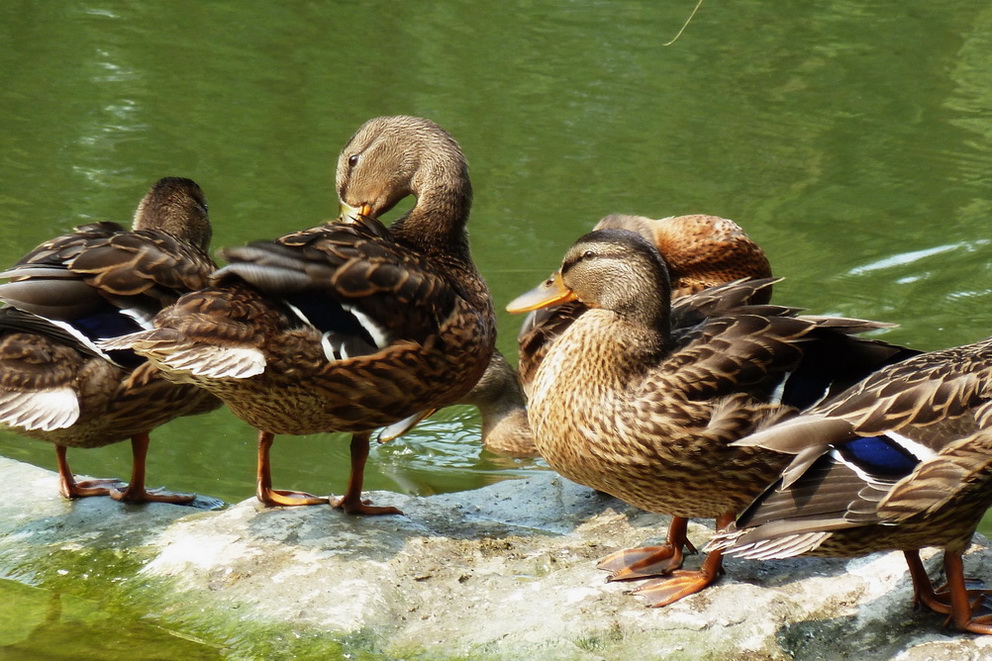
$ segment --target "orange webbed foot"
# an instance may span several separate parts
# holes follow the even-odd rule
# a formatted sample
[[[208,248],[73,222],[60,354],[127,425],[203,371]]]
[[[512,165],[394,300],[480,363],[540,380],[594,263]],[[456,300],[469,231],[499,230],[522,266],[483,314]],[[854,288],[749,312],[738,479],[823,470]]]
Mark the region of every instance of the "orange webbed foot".
[[[122,480],[115,478],[104,478],[79,481],[74,480],[70,481],[63,480],[60,484],[60,494],[67,499],[74,499],[98,496],[111,496],[114,490],[128,486]]]
[[[317,496],[306,492],[286,490],[267,489],[269,490],[259,491],[256,495],[258,500],[267,506],[307,506],[312,505],[327,504],[331,502],[330,498]]]
[[[663,607],[692,594],[697,593],[716,581],[717,577],[703,570],[697,571],[680,570],[672,573],[669,577],[651,580],[647,581],[633,591],[634,594],[647,598],[649,607]]]
[[[159,502],[185,505],[191,503],[197,498],[195,494],[171,492],[161,488],[147,490],[143,488],[137,490],[128,485],[126,489],[112,488],[108,495],[113,499],[122,502],[135,504],[147,502]]]
[[[934,593],[936,600],[941,601],[945,594],[950,597],[951,612],[947,620],[948,625],[952,623],[959,630],[983,635],[992,634],[992,615],[984,590],[968,590],[968,583],[963,574],[963,564],[960,552],[955,552],[945,549],[944,558],[944,567],[948,585]]]
[[[630,549],[622,549],[603,558],[597,565],[598,569],[611,572],[606,581],[620,581],[668,575],[682,567],[684,556],[682,549],[672,544],[665,544],[658,546],[649,546]],[[695,548],[688,544],[690,552],[696,552]]]
[[[610,555],[601,560],[597,567],[602,570],[612,572],[607,581],[628,580],[668,575],[682,567],[685,548],[691,553],[697,553],[696,549],[687,538],[688,519],[684,517],[672,516],[666,540],[663,545],[621,550]]]
[[[722,561],[722,554],[719,550],[708,554],[700,570],[694,571],[683,570],[675,571],[668,577],[646,581],[633,591],[637,595],[646,597],[651,607],[663,607],[690,595],[698,592],[715,582],[723,572]]]
[[[960,630],[980,634],[992,634],[992,590],[983,589],[983,583],[977,579],[965,579],[967,602],[966,615],[955,614],[949,586],[945,584],[936,590],[935,594],[938,606],[936,608],[930,603],[923,603],[935,612],[948,614],[943,625],[948,628],[954,626]]]
[[[934,589],[917,551],[912,550],[904,552],[913,582],[914,591],[913,602],[914,608],[921,606],[925,607],[934,612],[947,615],[952,613],[952,583],[946,582],[938,588]],[[983,582],[979,579],[967,577],[962,577],[964,591],[967,596],[968,601],[972,603],[972,612],[981,605],[984,611],[981,615],[992,614],[992,590],[986,589]]]
[[[992,608],[990,608],[990,602],[986,596],[980,596],[970,602],[971,616],[961,617],[957,616],[953,613],[949,614],[944,623],[945,628],[953,625],[959,630],[977,634],[987,635],[992,633]],[[976,616],[977,612],[983,613]]]
[[[354,497],[350,497],[350,493],[344,496],[330,499],[330,503],[334,508],[339,509],[350,515],[359,515],[372,516],[398,514],[404,514],[401,510],[392,506],[373,506],[370,501]]]

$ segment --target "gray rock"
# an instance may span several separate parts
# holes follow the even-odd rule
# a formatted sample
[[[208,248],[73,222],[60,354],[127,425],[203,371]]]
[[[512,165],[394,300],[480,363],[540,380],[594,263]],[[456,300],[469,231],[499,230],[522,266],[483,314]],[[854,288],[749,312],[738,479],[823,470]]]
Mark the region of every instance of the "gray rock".
[[[101,497],[70,503],[59,498],[54,473],[0,458],[0,571],[36,585],[57,581],[62,589],[101,590],[178,634],[217,644],[223,657],[242,658],[605,659],[831,659],[835,658],[976,659],[992,655],[992,638],[960,634],[944,628],[939,615],[911,608],[912,589],[901,553],[889,553],[852,560],[801,559],[764,563],[730,559],[727,576],[712,588],[663,609],[649,609],[623,584],[607,584],[595,560],[618,548],[660,541],[668,518],[642,512],[549,473],[493,485],[476,491],[417,498],[382,492],[369,494],[376,503],[401,506],[406,516],[358,518],[324,507],[267,509],[250,499],[218,512],[161,504],[126,506]],[[970,574],[981,577],[992,556],[985,539],[978,539],[965,560]],[[711,535],[711,528],[694,523],[689,535],[699,546]],[[939,572],[939,553],[924,554],[933,576]]]

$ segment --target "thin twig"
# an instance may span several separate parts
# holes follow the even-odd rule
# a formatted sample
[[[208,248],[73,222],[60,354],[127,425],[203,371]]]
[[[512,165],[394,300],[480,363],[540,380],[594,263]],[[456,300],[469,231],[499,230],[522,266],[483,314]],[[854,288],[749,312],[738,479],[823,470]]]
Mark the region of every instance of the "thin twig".
[[[698,0],[697,4],[681,28],[678,32],[673,39],[668,42],[662,45],[666,47],[671,45],[677,41],[680,37],[699,9],[703,2],[703,0]]]

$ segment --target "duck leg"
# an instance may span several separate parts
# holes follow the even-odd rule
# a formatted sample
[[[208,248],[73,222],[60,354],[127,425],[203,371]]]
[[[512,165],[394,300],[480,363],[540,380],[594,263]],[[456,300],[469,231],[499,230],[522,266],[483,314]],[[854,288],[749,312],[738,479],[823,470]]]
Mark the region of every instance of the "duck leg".
[[[123,486],[124,482],[115,478],[86,480],[77,482],[68,464],[66,457],[67,447],[56,445],[58,468],[60,479],[60,494],[67,499],[74,499],[95,496],[108,496],[113,488]]]
[[[951,605],[951,613],[949,618],[959,630],[980,634],[992,634],[992,614],[987,613],[976,616],[975,609],[983,605],[984,597],[980,597],[972,603],[963,572],[963,564],[960,552],[955,554],[945,549],[944,558],[944,565]]]
[[[397,507],[385,506],[372,506],[369,502],[361,499],[365,465],[369,454],[369,441],[371,434],[367,432],[353,434],[350,447],[351,453],[351,469],[348,486],[345,495],[339,498],[332,498],[330,502],[332,506],[352,515],[359,514],[368,515],[403,514]]]
[[[270,460],[270,450],[274,440],[274,434],[270,432],[260,431],[258,439],[258,451],[256,496],[258,500],[267,506],[293,506],[323,504],[329,503],[329,498],[316,496],[306,492],[281,490],[276,490],[272,488]]]
[[[950,602],[938,599],[933,587],[932,583],[920,558],[918,550],[908,550],[903,553],[908,565],[914,589],[914,596],[913,600],[914,606],[922,605],[938,613],[947,614],[951,612]]]
[[[914,606],[922,605],[935,612],[943,614],[952,614],[952,602],[950,598],[950,577],[948,583],[935,590],[919,556],[918,550],[904,551],[914,588]],[[982,582],[976,579],[964,578],[965,588],[969,601],[977,599],[975,606],[992,595],[992,591],[983,588]]]
[[[145,476],[147,452],[150,441],[148,433],[143,433],[132,436],[132,474],[130,482],[125,489],[121,490],[119,486],[110,488],[109,496],[116,500],[130,503],[153,502],[164,502],[178,504],[190,504],[195,498],[195,494],[191,494],[171,492],[161,489],[146,490],[145,485]]]
[[[707,556],[701,568],[697,571],[680,570],[672,572],[669,577],[649,580],[633,591],[633,593],[648,598],[650,607],[663,607],[702,590],[717,580],[719,575],[723,573],[722,562],[722,551],[712,551]],[[724,528],[732,522],[735,518],[733,513],[726,513],[717,518],[716,525],[718,530]]]
[[[688,519],[683,517],[672,517],[665,544],[658,546],[650,546],[631,549],[623,549],[607,556],[600,561],[597,568],[611,573],[606,581],[621,581],[667,575],[681,568],[684,559],[683,548],[688,548],[691,553],[697,553],[696,548],[687,540],[687,531]]]

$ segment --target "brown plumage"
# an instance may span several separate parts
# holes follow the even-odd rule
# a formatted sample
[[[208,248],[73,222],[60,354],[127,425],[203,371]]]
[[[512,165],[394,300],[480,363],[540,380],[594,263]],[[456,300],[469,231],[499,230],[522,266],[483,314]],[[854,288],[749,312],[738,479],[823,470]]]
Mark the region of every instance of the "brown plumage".
[[[769,278],[772,274],[767,257],[737,224],[730,220],[711,215],[697,214],[657,219],[621,214],[611,214],[598,221],[593,229],[625,229],[639,233],[657,248],[668,265],[673,299],[708,288],[747,278]],[[586,308],[581,302],[572,302],[536,310],[527,316],[518,335],[519,375],[498,352],[483,378],[461,403],[477,405],[482,419],[482,440],[485,447],[495,452],[517,456],[533,456],[537,454],[532,433],[526,421],[526,396],[539,366],[551,344]],[[767,303],[771,297],[771,284],[755,292],[754,304]],[[536,289],[543,292],[550,286],[550,279]]]
[[[194,387],[170,382],[153,366],[129,352],[102,353],[93,341],[132,331],[182,294],[205,285],[215,267],[206,253],[211,233],[204,194],[192,180],[166,177],[155,184],[138,206],[131,231],[111,222],[92,223],[43,243],[1,275],[11,281],[0,286],[0,297],[8,306],[0,310],[0,422],[23,435],[55,443],[63,495],[70,498],[102,494],[130,502],[147,501],[189,502],[194,496],[146,491],[143,483],[149,431],[179,416],[205,412],[221,405],[217,399]],[[131,482],[126,485],[116,479],[76,482],[66,460],[66,447],[95,448],[131,438],[134,457]]]
[[[992,616],[972,616],[973,591],[966,590],[960,559],[992,500],[992,338],[975,344],[923,354],[882,370],[851,389],[799,416],[744,439],[739,444],[783,452],[795,456],[780,480],[765,491],[728,530],[710,544],[731,554],[766,559],[805,554],[819,556],[855,556],[885,550],[904,551],[914,583],[916,600],[941,613],[951,613],[958,628],[977,633],[992,633]],[[948,591],[935,592],[919,559],[918,550],[927,546],[943,547]]]
[[[850,335],[884,326],[871,321],[798,315],[796,310],[778,306],[749,304],[770,280],[736,282],[686,296],[671,304],[666,266],[655,249],[639,235],[623,230],[601,230],[582,237],[567,253],[554,279],[558,294],[541,300],[530,293],[510,304],[510,312],[575,299],[588,307],[552,345],[537,371],[528,410],[538,450],[556,471],[575,481],[613,495],[643,509],[675,516],[666,546],[617,552],[600,563],[618,579],[673,574],[646,584],[639,591],[659,607],[697,591],[714,581],[721,570],[720,553],[710,554],[700,572],[680,572],[687,518],[716,517],[719,525],[729,523],[780,471],[786,462],[777,453],[729,445],[732,441],[796,412],[827,393],[855,382],[871,369],[904,355],[904,349]]]
[[[728,219],[701,214],[672,217],[655,220],[639,216],[614,214],[601,218],[592,230],[621,229],[637,232],[655,246],[667,264],[673,300],[704,289],[746,278],[767,278],[772,276],[769,262],[761,248],[750,239],[739,225]],[[533,311],[525,321],[518,336],[519,360],[518,368],[525,392],[529,392],[537,370],[550,345],[587,307],[578,300]],[[768,303],[773,289],[770,285],[756,292],[755,304]],[[550,286],[549,280],[543,286]]]
[[[526,402],[518,375],[502,353],[496,350],[480,381],[457,403],[477,406],[482,422],[481,439],[485,448],[499,454],[518,457],[532,457],[538,454],[527,418]]]
[[[231,263],[217,273],[214,286],[184,297],[155,319],[156,330],[124,338],[113,346],[130,346],[180,381],[194,383],[223,399],[235,414],[259,430],[258,498],[264,503],[286,505],[328,503],[328,498],[272,489],[268,456],[274,435],[352,431],[352,476],[344,497],[330,502],[350,513],[377,514],[398,512],[393,507],[373,507],[361,501],[361,487],[370,431],[428,409],[452,404],[476,383],[489,361],[495,341],[495,318],[488,290],[471,260],[466,227],[472,192],[463,153],[450,135],[428,119],[401,116],[375,118],[362,126],[340,154],[336,185],[348,218],[223,253]],[[411,193],[418,200],[413,209],[387,229],[375,219]]]

